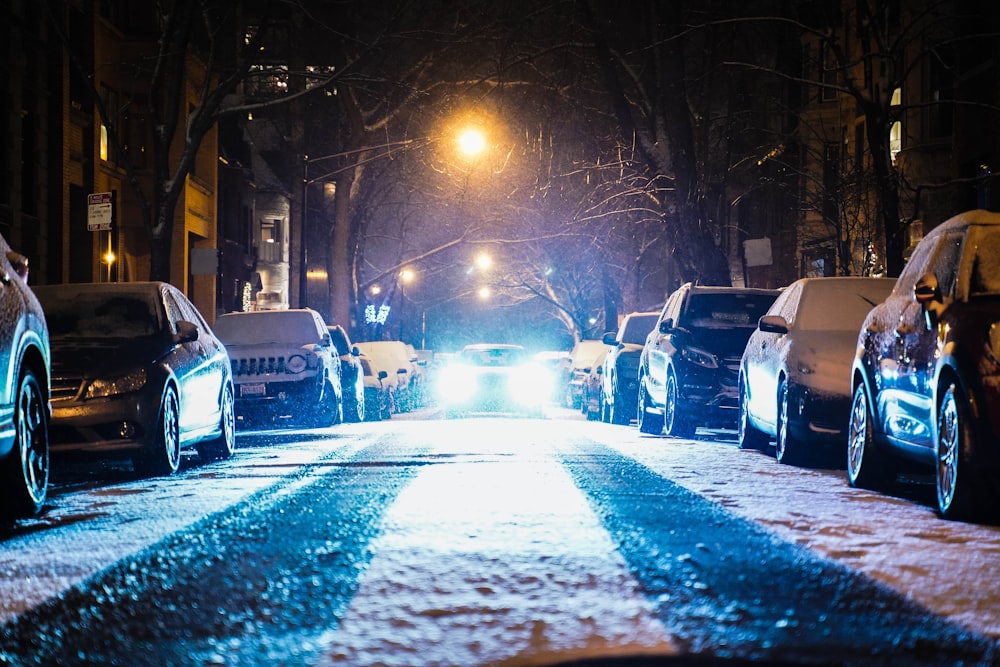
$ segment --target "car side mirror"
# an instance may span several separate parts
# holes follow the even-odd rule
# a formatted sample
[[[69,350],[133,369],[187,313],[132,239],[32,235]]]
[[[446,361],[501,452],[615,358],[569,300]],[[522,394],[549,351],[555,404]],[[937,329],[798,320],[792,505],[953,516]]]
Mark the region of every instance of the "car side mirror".
[[[174,339],[177,344],[195,341],[199,338],[199,331],[197,325],[189,321],[183,320],[177,320],[177,333],[174,338]]]
[[[359,348],[355,345],[351,347],[350,352],[351,355],[357,357],[361,356],[361,352]]]
[[[789,330],[788,324],[784,317],[775,315],[765,315],[760,318],[758,324],[758,329],[763,332],[768,333],[783,334],[787,334]]]
[[[926,325],[931,328],[937,325],[944,307],[943,299],[938,281],[934,273],[926,273],[916,282],[913,288],[914,299],[923,307]]]
[[[616,332],[606,332],[602,337],[602,344],[612,346],[617,346],[618,342],[616,338]]]
[[[388,377],[388,373],[384,370],[379,370],[377,376],[379,380],[384,380]]]
[[[673,318],[668,318],[661,321],[658,327],[658,331],[662,334],[666,334],[670,332],[674,327]]]

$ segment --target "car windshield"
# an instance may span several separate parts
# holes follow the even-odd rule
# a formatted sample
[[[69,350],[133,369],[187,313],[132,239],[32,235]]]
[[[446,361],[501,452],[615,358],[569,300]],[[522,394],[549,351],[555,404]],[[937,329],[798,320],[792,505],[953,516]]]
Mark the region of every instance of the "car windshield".
[[[687,311],[680,316],[679,326],[687,328],[713,328],[756,327],[760,317],[764,315],[774,301],[776,296],[769,294],[743,294],[723,293],[721,294],[695,294],[691,296]]]
[[[107,292],[97,293],[83,293],[73,290],[55,291],[42,289],[37,291],[45,312],[51,338],[70,337],[90,338],[99,337],[133,338],[154,335],[159,329],[156,308],[151,295],[137,293],[129,294]]]
[[[1000,295],[1000,229],[988,228],[981,235],[976,246],[970,285],[970,295]]]
[[[486,367],[500,367],[517,365],[526,361],[526,352],[521,348],[515,348],[497,347],[495,348],[467,348],[462,351],[460,356],[461,362],[475,366]]]
[[[658,318],[658,313],[654,313],[649,315],[643,315],[631,317],[626,325],[622,342],[625,343],[641,345],[645,342],[647,336],[655,325]]]

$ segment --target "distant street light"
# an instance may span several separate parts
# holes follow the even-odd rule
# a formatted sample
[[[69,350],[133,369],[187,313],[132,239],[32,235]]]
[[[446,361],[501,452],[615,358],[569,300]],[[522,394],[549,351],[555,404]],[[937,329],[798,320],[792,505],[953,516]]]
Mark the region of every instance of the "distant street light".
[[[478,295],[481,300],[488,300],[491,295],[491,289],[487,286],[482,286],[478,291]]]
[[[482,131],[477,128],[471,127],[465,129],[460,132],[457,138],[457,144],[460,152],[467,157],[474,157],[482,153],[486,146],[486,141],[485,136]]]
[[[478,255],[475,261],[476,266],[483,271],[487,271],[492,267],[493,263],[492,257],[487,253],[483,252]]]

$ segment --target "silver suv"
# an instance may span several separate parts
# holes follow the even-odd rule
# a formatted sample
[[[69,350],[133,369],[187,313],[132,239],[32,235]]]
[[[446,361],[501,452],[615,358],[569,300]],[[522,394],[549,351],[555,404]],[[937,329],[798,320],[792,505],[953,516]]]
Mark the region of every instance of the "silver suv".
[[[220,316],[214,326],[215,333],[225,344],[230,358],[236,391],[235,404],[238,423],[245,427],[261,422],[287,421],[308,426],[328,426],[343,421],[343,401],[339,354],[333,344],[326,324],[318,313],[310,309],[290,309],[231,313]]]

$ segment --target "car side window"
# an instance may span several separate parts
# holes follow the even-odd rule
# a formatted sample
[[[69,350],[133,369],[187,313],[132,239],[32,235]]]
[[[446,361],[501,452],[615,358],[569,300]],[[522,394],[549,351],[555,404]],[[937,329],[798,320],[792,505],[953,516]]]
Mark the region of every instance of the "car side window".
[[[956,278],[959,266],[964,238],[964,233],[954,233],[944,236],[938,244],[934,251],[933,257],[928,268],[937,278],[939,287],[942,295],[947,296],[953,295]]]
[[[794,321],[800,296],[802,291],[801,285],[797,284],[783,291],[778,297],[769,312],[773,315],[778,315],[782,317],[790,324]]]
[[[893,290],[893,295],[912,299],[913,288],[917,280],[926,272],[929,259],[933,244],[928,242],[920,242],[902,271]]]
[[[183,319],[182,311],[173,296],[168,290],[164,290],[163,295],[163,302],[167,317],[168,323],[171,333],[177,334],[177,321]]]
[[[982,231],[975,239],[975,255],[972,267],[969,295],[1000,294],[1000,231],[992,229]]]

